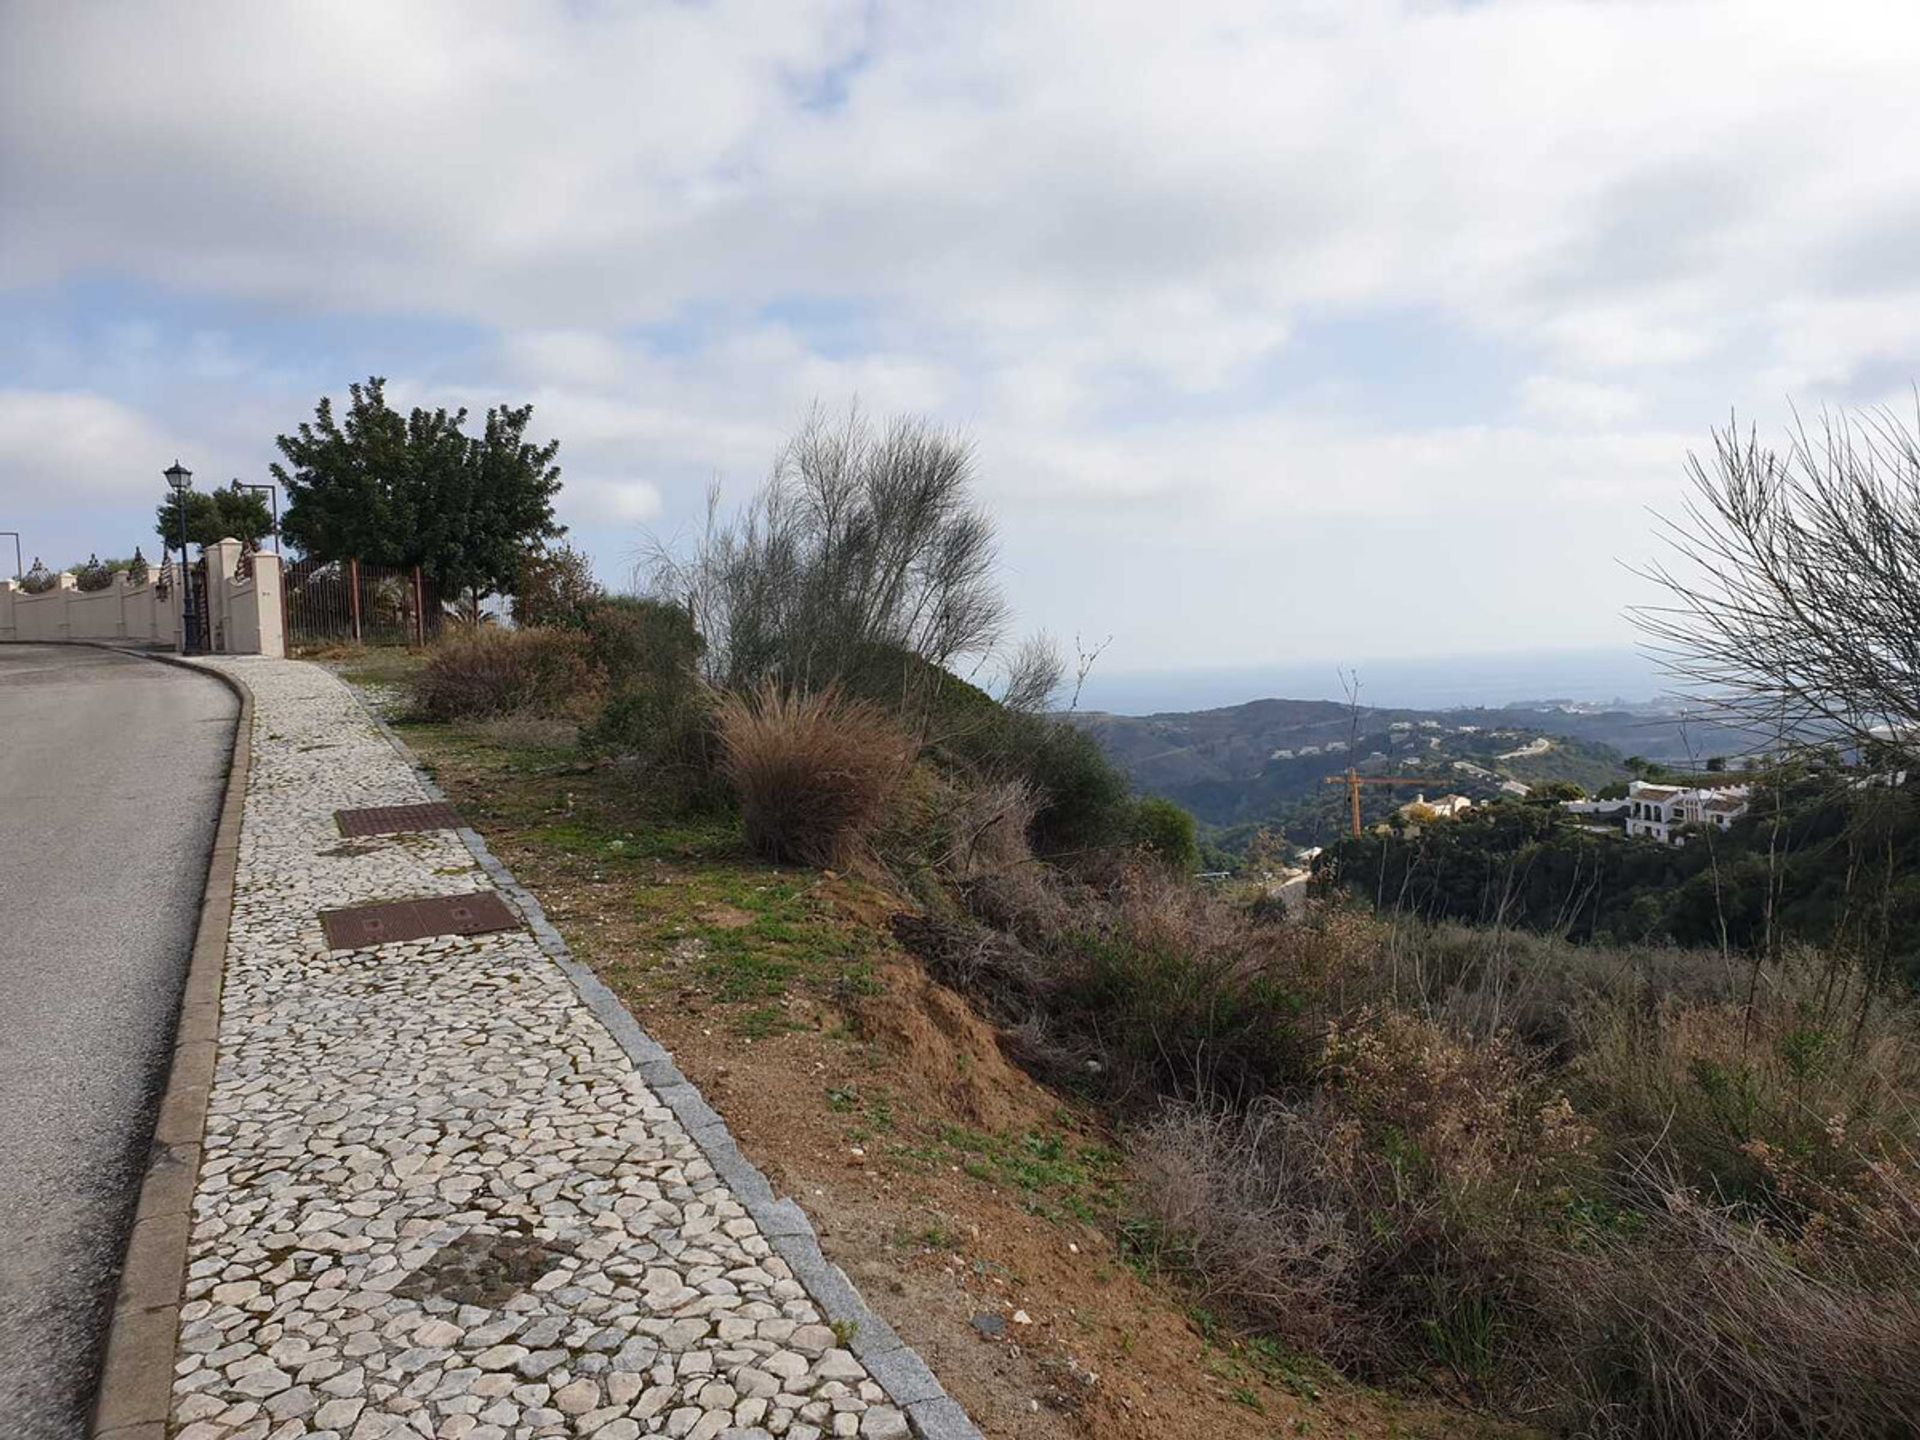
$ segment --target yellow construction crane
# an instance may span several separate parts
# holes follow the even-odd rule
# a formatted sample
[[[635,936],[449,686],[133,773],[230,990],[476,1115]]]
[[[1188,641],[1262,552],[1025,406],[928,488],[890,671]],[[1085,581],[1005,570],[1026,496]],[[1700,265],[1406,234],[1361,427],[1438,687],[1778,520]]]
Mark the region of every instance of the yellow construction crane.
[[[1360,787],[1365,784],[1391,785],[1402,784],[1413,784],[1441,786],[1451,783],[1445,780],[1428,777],[1379,776],[1361,775],[1351,765],[1344,774],[1324,777],[1323,783],[1347,785],[1351,807],[1352,833],[1355,837],[1362,835]]]

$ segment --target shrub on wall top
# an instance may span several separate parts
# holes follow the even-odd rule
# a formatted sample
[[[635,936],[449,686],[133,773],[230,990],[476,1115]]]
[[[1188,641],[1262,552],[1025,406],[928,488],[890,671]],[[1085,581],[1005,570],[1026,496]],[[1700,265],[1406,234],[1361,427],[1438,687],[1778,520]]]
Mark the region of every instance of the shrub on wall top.
[[[83,592],[93,593],[112,588],[114,569],[98,560],[97,554],[92,554],[84,565],[77,567],[74,571],[77,589]]]

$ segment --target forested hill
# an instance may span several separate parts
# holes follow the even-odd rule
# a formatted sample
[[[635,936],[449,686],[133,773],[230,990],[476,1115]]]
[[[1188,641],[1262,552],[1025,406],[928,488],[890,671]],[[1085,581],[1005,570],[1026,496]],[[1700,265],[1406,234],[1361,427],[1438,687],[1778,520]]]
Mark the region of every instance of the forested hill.
[[[1742,748],[1730,733],[1653,710],[1522,707],[1430,711],[1349,706],[1340,702],[1264,699],[1224,708],[1133,717],[1091,711],[1073,716],[1127,772],[1137,790],[1175,800],[1225,842],[1261,824],[1279,827],[1298,844],[1324,843],[1342,833],[1343,794],[1323,782],[1354,764],[1362,773],[1443,779],[1444,789],[1483,799],[1498,793],[1502,782],[1570,781],[1590,791],[1628,778],[1622,760],[1631,754],[1662,761],[1695,761]],[[1426,786],[1416,781],[1405,787],[1368,787],[1366,816],[1378,819]]]

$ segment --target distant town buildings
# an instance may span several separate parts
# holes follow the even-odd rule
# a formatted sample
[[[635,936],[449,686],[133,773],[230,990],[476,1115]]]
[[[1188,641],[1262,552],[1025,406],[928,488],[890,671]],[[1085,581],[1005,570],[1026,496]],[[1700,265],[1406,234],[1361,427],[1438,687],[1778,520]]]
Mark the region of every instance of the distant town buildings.
[[[1751,790],[1745,785],[1708,788],[1687,788],[1635,780],[1628,787],[1626,831],[1629,836],[1641,836],[1674,846],[1686,844],[1685,827],[1711,826],[1724,830],[1749,810]]]

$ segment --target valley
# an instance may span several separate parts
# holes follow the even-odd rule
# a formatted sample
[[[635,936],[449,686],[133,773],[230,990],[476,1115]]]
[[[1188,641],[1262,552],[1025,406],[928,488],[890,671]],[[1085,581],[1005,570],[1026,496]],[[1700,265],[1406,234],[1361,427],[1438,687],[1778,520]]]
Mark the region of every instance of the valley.
[[[1535,787],[1564,781],[1590,793],[1629,779],[1629,756],[1683,768],[1746,749],[1739,734],[1658,705],[1598,707],[1546,701],[1523,705],[1425,710],[1363,706],[1320,700],[1261,699],[1225,708],[1134,716],[1088,711],[1073,716],[1142,791],[1170,799],[1193,812],[1206,838],[1228,853],[1238,852],[1263,825],[1301,846],[1324,845],[1347,832],[1346,791],[1328,782],[1352,767],[1362,775],[1404,777],[1404,785],[1364,787],[1363,818],[1376,821],[1419,794],[1458,793],[1477,801],[1520,797]]]

